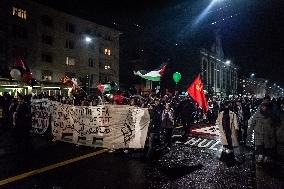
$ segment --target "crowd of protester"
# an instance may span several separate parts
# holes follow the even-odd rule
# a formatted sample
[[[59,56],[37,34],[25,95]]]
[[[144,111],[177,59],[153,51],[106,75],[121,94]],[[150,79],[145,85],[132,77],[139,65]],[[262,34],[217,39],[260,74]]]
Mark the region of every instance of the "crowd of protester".
[[[274,158],[278,151],[282,151],[283,155],[284,135],[284,102],[283,98],[276,99],[268,96],[262,99],[254,97],[248,97],[238,96],[230,98],[222,98],[214,97],[208,98],[209,111],[207,113],[203,112],[191,98],[186,95],[181,95],[176,91],[172,93],[166,92],[163,94],[153,92],[147,95],[139,95],[118,91],[112,94],[106,95],[87,96],[82,94],[71,97],[64,97],[59,95],[51,96],[44,93],[39,95],[30,95],[24,96],[20,94],[15,98],[7,93],[0,97],[0,108],[1,128],[13,128],[18,143],[23,143],[28,138],[31,125],[31,110],[30,105],[31,99],[39,99],[46,98],[66,104],[88,106],[93,106],[105,104],[130,105],[149,109],[150,117],[150,134],[165,133],[165,141],[168,147],[171,148],[173,130],[178,125],[182,125],[183,134],[181,139],[185,141],[190,133],[190,128],[193,124],[200,123],[204,123],[214,125],[216,124],[219,128],[221,141],[226,152],[231,152],[237,145],[245,145],[254,131],[256,159],[258,163],[269,162]],[[236,125],[232,128],[232,123]]]

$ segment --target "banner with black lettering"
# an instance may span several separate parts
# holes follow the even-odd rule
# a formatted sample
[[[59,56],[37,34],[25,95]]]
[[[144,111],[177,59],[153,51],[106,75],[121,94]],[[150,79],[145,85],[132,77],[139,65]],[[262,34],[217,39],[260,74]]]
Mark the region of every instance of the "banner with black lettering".
[[[52,133],[55,140],[60,140],[77,144],[82,145],[111,148],[117,149],[120,148],[143,148],[146,140],[150,118],[148,110],[136,107],[125,105],[113,105],[91,106],[88,107],[84,106],[76,106],[64,104],[58,102],[48,101]]]

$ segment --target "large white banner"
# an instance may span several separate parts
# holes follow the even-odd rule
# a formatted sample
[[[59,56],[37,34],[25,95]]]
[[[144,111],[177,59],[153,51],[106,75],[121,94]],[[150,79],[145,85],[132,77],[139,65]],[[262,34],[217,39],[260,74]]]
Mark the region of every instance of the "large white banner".
[[[143,148],[145,143],[146,138],[150,121],[149,110],[136,107],[124,105],[113,105],[91,106],[88,107],[84,106],[77,106],[62,104],[58,102],[48,101],[50,115],[51,117],[51,123],[52,133],[55,139],[82,145],[93,146],[97,146],[109,148]]]

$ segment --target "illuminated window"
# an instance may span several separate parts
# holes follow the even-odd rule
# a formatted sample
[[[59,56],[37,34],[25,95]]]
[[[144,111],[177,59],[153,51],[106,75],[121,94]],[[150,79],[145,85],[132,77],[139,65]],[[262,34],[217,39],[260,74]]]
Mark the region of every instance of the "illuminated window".
[[[104,54],[110,56],[111,54],[111,50],[109,49],[105,49],[104,52]]]
[[[107,65],[103,68],[105,68],[105,70],[107,70],[111,68],[109,65]]]
[[[66,65],[71,66],[75,66],[76,60],[75,58],[71,57],[66,57]]]
[[[27,11],[25,10],[14,7],[13,6],[13,10],[12,14],[19,17],[23,19],[26,19],[27,17]]]

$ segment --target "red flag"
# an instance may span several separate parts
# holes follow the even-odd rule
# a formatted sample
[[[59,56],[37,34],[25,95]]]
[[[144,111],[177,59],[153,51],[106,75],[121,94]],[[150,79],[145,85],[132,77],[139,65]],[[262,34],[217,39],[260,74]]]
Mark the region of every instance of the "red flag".
[[[26,68],[25,65],[21,58],[19,57],[16,58],[15,66],[19,68],[22,68],[25,72]]]
[[[164,64],[166,65],[163,65],[159,72],[161,76],[162,78],[165,73],[166,67],[168,65]]]
[[[193,98],[202,109],[206,112],[208,111],[208,106],[207,101],[205,97],[203,89],[203,85],[202,83],[200,73],[197,77],[187,90],[188,94]]]
[[[61,78],[60,81],[64,84],[70,87],[73,87],[74,83],[68,76],[65,76]]]

